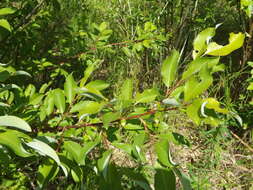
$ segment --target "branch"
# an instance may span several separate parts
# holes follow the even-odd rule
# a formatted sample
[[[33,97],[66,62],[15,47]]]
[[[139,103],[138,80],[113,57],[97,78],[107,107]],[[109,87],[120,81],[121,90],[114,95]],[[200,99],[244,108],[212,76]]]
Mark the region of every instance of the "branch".
[[[179,108],[177,107],[173,107],[169,108],[166,108],[162,110],[158,110],[152,109],[148,111],[141,114],[131,116],[127,117],[122,117],[118,119],[111,122],[112,123],[117,123],[123,120],[127,120],[136,119],[146,115],[152,115],[156,113],[157,112],[164,112],[173,110],[177,110]],[[77,125],[74,125],[62,127],[59,126],[58,129],[62,131],[63,130],[74,128],[76,129],[80,128],[89,127],[99,127],[103,126],[103,122],[99,122],[95,123],[85,123]]]

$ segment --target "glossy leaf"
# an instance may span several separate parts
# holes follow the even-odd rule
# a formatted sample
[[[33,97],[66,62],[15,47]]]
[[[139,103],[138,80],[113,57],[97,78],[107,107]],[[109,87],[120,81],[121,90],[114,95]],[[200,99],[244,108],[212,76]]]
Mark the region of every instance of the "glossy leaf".
[[[66,176],[67,176],[67,172],[66,168],[62,165],[59,158],[54,149],[53,149],[47,144],[43,142],[36,139],[32,139],[34,140],[28,143],[26,143],[26,145],[32,148],[37,151],[40,155],[45,156],[45,155],[53,159],[62,169],[65,175]]]
[[[208,55],[219,56],[225,56],[229,54],[235,50],[240,48],[243,45],[245,37],[245,34],[241,33],[236,34],[234,33],[230,33],[229,42],[229,44],[224,46],[220,45],[216,44],[218,43],[213,42],[208,45],[207,49],[208,50],[204,53]]]
[[[90,152],[100,143],[101,139],[100,137],[97,137],[94,141],[88,142],[83,145],[81,152],[81,157],[82,159],[80,163],[81,165],[85,165],[85,161],[86,157],[88,154]]]
[[[178,65],[180,57],[179,51],[173,50],[170,56],[166,58],[166,59],[163,63],[161,69],[161,73],[164,84],[168,87],[170,87],[173,82],[174,82],[176,75]]]
[[[6,19],[0,19],[0,27],[3,27],[4,28],[10,32],[12,31],[11,27],[9,23]]]
[[[130,155],[132,154],[133,149],[133,145],[125,143],[118,143],[114,142],[116,143],[112,143],[112,145],[121,150],[125,152]]]
[[[118,112],[109,112],[107,113],[102,116],[102,120],[105,127],[107,127],[111,122],[116,120],[120,118],[120,113]]]
[[[15,116],[0,116],[0,126],[7,126],[12,127],[25,131],[30,132],[32,131],[31,128],[27,122],[22,119],[19,118]]]
[[[2,132],[0,134],[0,144],[5,146],[12,150],[15,154],[21,157],[28,157],[32,155],[26,151],[22,145],[22,142],[17,134],[17,133],[18,132],[9,130],[10,131]]]
[[[151,89],[143,90],[145,91],[141,93],[137,93],[136,98],[135,97],[136,104],[139,103],[148,103],[154,101],[159,94],[159,91],[156,89],[155,88]]]
[[[205,99],[202,105],[204,104],[204,108],[205,106],[206,108],[215,110],[215,111],[220,113],[227,114],[229,111],[227,109],[223,108],[220,107],[220,103],[214,98],[208,98],[206,99]]]
[[[160,140],[159,142],[155,144],[155,151],[157,155],[158,159],[159,162],[164,166],[169,167],[173,167],[173,165],[169,160],[169,145],[167,140]]]
[[[73,102],[74,98],[75,98],[77,85],[71,73],[66,79],[65,83],[64,84],[64,91],[66,98],[66,102],[70,104]]]
[[[215,34],[215,28],[213,27],[209,27],[211,28],[208,28],[199,33],[195,39],[194,40],[193,45],[194,49],[193,54],[193,59],[195,59],[203,54],[206,50],[208,42]]]
[[[156,171],[155,176],[155,182],[154,187],[155,185],[155,190],[176,190],[176,179],[175,175],[173,171],[165,168],[161,168],[154,170]]]
[[[65,104],[65,99],[64,92],[60,89],[55,89],[54,92],[54,101],[55,105],[59,111],[60,113],[64,113],[66,105]]]

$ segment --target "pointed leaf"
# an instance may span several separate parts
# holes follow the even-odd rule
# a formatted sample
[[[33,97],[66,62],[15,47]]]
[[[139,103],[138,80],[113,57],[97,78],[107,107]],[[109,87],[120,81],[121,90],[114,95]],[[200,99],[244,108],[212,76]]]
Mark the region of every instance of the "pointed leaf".
[[[207,66],[205,66],[200,72],[200,77],[201,81],[200,81],[194,76],[190,77],[190,79],[186,82],[184,92],[184,99],[186,102],[191,100],[192,99],[197,97],[202,94],[205,90],[207,90],[212,83],[213,82],[213,78]]]
[[[107,150],[109,151],[104,152],[102,156],[102,158],[100,158],[97,162],[99,172],[103,172],[107,167],[109,163],[112,153],[112,150]]]
[[[66,102],[70,104],[71,104],[74,99],[75,98],[77,85],[71,73],[66,79],[65,83],[64,84],[64,91],[66,98]]]
[[[242,34],[241,32],[237,34],[231,33],[230,32],[229,43],[229,44],[225,46],[219,45],[217,43],[213,42],[208,45],[207,49],[208,50],[204,53],[208,55],[219,56],[225,56],[229,54],[235,50],[240,48],[243,45],[245,37],[245,34]]]
[[[164,166],[169,167],[173,167],[173,165],[174,164],[170,163],[169,158],[169,145],[167,140],[160,140],[159,142],[155,144],[155,151],[157,155],[158,159],[159,162]]]
[[[80,160],[82,160],[81,155],[82,148],[78,143],[71,141],[65,141],[63,147],[70,155],[76,162],[77,164],[81,164],[82,161]]]
[[[91,87],[98,90],[99,91],[103,90],[109,87],[110,84],[106,83],[105,81],[99,80],[94,80],[96,81],[92,81],[88,83],[85,87],[89,88],[90,87]]]
[[[195,39],[194,40],[193,45],[194,49],[193,54],[193,59],[195,59],[203,54],[206,50],[208,42],[215,34],[215,28],[213,27],[209,27],[211,28],[208,28],[199,33]]]
[[[71,113],[78,112],[82,114],[94,114],[100,111],[104,105],[104,103],[95,102],[93,101],[82,101],[80,102],[79,102],[72,107],[70,111]]]
[[[15,116],[0,116],[0,126],[7,126],[17,128],[24,131],[30,132],[32,131],[31,128],[28,123],[24,121],[25,120],[19,118]]]
[[[60,113],[64,113],[65,109],[65,99],[64,92],[60,89],[55,89],[54,92],[54,101],[55,105],[59,111]]]
[[[143,90],[145,91],[141,93],[137,93],[135,100],[137,102],[134,104],[143,103],[148,103],[154,101],[157,96],[159,95],[159,91],[157,89],[153,88],[151,89]]]
[[[201,107],[201,106],[203,102],[201,99],[196,99],[198,100],[194,100],[192,104],[188,106],[187,107],[186,112],[189,118],[198,125],[200,125],[201,119],[199,115],[199,114]]]
[[[32,155],[26,151],[22,145],[22,143],[19,137],[16,132],[17,131],[10,131],[12,130],[0,133],[0,144],[5,146],[12,150],[16,155],[23,157],[28,157]]]
[[[170,87],[173,82],[174,82],[176,75],[178,65],[180,57],[179,51],[173,50],[170,56],[166,58],[167,59],[163,62],[161,70],[161,73],[164,84],[168,87]]]
[[[28,143],[26,143],[26,145],[32,148],[38,152],[39,154],[43,156],[46,155],[54,160],[62,169],[65,175],[66,176],[67,176],[67,172],[66,168],[62,165],[59,158],[54,149],[53,149],[47,144],[43,142],[36,139],[32,139],[34,140]]]
[[[0,19],[0,27],[3,27],[4,28],[10,32],[12,31],[11,27],[9,23],[6,19]]]
[[[200,57],[202,58],[198,58],[191,62],[188,67],[186,71],[183,73],[182,78],[184,80],[199,72],[204,66],[205,68],[207,64],[209,68],[211,68],[218,64],[219,63],[219,59],[221,58],[217,57],[213,58],[205,57]]]
[[[183,186],[183,190],[193,190],[192,186],[191,185],[191,181],[189,177],[187,176],[177,168],[175,168],[173,169],[176,174],[179,178],[179,179],[181,182]]]
[[[1,8],[0,11],[0,16],[7,15],[15,13],[15,10],[10,8]]]
[[[84,73],[84,77],[82,78],[80,83],[80,87],[83,87],[87,81],[91,74],[95,69],[96,67],[95,68],[96,64],[94,63],[90,63],[88,67],[86,69]]]

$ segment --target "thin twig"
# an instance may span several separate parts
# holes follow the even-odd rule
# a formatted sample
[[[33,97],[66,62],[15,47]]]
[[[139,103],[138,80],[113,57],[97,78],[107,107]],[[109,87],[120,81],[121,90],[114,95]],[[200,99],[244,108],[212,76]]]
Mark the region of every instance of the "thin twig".
[[[246,147],[253,153],[253,148],[250,146],[237,135],[231,131],[229,132],[236,138]]]

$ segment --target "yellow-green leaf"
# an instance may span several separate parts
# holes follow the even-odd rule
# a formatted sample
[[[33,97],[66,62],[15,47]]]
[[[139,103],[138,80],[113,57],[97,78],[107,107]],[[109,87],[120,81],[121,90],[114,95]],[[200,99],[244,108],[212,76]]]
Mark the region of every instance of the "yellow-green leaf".
[[[234,33],[230,33],[229,42],[229,44],[224,46],[218,44],[214,42],[210,43],[207,48],[207,51],[204,53],[208,55],[219,56],[225,56],[229,54],[235,50],[240,48],[243,45],[245,37],[245,34],[241,33],[236,34]]]
[[[199,33],[195,39],[194,40],[193,45],[194,49],[193,54],[193,59],[195,59],[200,56],[206,51],[207,45],[208,40],[212,38],[215,34],[215,28],[213,27],[209,27],[211,28],[208,28]]]
[[[11,14],[15,13],[15,10],[14,10],[10,8],[4,8],[0,9],[0,16]]]
[[[4,28],[10,32],[12,31],[11,27],[9,23],[6,19],[0,19],[0,27],[3,27]]]

